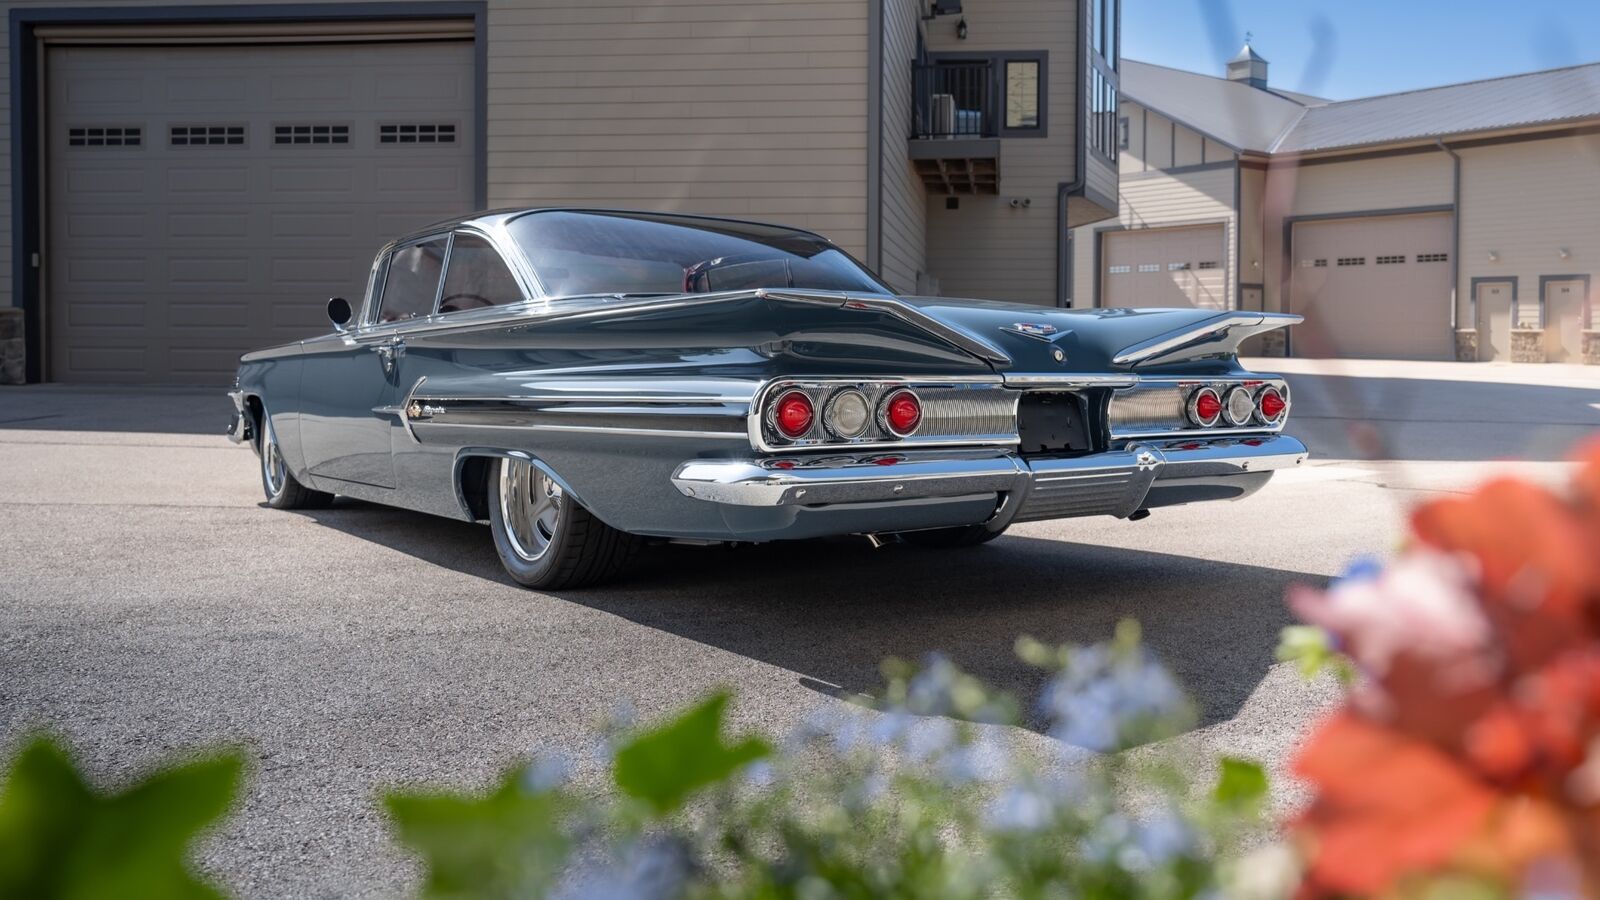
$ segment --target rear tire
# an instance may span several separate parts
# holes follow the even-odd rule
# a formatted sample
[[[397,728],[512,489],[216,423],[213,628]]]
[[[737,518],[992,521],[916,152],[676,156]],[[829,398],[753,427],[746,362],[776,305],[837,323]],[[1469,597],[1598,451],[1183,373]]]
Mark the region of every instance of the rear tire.
[[[610,527],[574,501],[543,470],[523,460],[502,458],[488,481],[488,502],[491,530],[498,555],[509,575],[522,586],[535,589],[556,590],[591,586],[614,577],[629,564],[643,540]]]
[[[900,533],[900,538],[906,542],[915,546],[933,549],[951,549],[978,546],[1001,536],[1005,529],[997,531],[991,530],[984,524],[964,526]]]
[[[305,487],[294,478],[283,457],[270,416],[263,407],[260,417],[258,449],[263,490],[269,507],[282,510],[323,509],[331,505],[335,495]]]

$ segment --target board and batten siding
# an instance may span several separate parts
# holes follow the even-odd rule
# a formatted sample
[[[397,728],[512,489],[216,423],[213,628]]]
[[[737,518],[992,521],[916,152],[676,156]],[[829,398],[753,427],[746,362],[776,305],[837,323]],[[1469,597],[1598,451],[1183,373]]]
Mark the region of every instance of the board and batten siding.
[[[866,251],[868,39],[869,1],[823,0],[799,5],[788,0],[682,0],[644,5],[632,0],[490,0],[488,7],[487,177],[489,206],[572,204],[688,211],[774,221],[819,231],[859,257]],[[11,208],[9,45],[0,64],[0,195]],[[0,267],[12,264],[11,217],[0,217]],[[102,5],[77,1],[26,3],[37,8]],[[11,279],[0,277],[0,303],[11,303]],[[218,0],[164,0],[160,5],[214,3]]]
[[[1461,149],[1462,177],[1459,284],[1457,290],[1458,327],[1473,327],[1470,293],[1471,278],[1505,278],[1517,280],[1519,304],[1538,302],[1541,276],[1590,274],[1591,309],[1600,308],[1600,177],[1600,136],[1587,135]]]
[[[907,141],[913,129],[913,67],[921,21],[920,0],[883,0],[882,92],[881,97],[882,123],[879,149],[881,156],[880,275],[897,293],[919,293],[919,276],[926,271],[926,238],[927,194],[907,151]]]
[[[1095,231],[1118,227],[1129,231],[1202,224],[1224,224],[1227,257],[1227,297],[1236,296],[1237,270],[1235,229],[1238,223],[1233,211],[1234,170],[1231,166],[1175,173],[1149,172],[1137,175],[1123,175],[1120,182],[1119,216],[1116,220],[1076,229],[1073,236],[1074,262],[1073,306],[1085,308],[1100,305],[1094,291],[1097,263],[1094,253]]]
[[[1122,174],[1130,174],[1230,161],[1234,155],[1231,149],[1132,100],[1124,99],[1119,106],[1119,116],[1128,120],[1128,147],[1119,152],[1119,169]]]
[[[1264,276],[1266,309],[1282,311],[1285,272],[1283,265],[1284,222],[1287,217],[1319,216],[1452,205],[1454,198],[1453,169],[1449,155],[1442,152],[1427,152],[1409,155],[1363,159],[1344,162],[1319,161],[1314,164],[1270,163],[1267,171],[1264,198]]]
[[[944,195],[929,194],[927,205],[927,268],[939,281],[942,295],[979,297],[1054,305],[1056,298],[1058,185],[1075,179],[1078,95],[1077,3],[1057,0],[985,0],[966,5],[967,40],[956,38],[957,16],[942,16],[928,23],[928,48],[934,52],[1016,52],[1042,50],[1048,53],[1047,137],[1009,137],[1001,140],[999,195],[960,195],[960,209],[946,210]],[[1009,200],[1027,198],[1029,206],[1013,209]]]

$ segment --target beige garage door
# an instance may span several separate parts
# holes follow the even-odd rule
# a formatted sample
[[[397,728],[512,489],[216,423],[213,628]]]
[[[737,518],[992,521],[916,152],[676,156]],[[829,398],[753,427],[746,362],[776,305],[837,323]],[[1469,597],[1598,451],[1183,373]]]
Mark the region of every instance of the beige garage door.
[[[471,210],[474,193],[472,44],[463,42],[199,47],[53,47],[48,51],[47,376],[58,381],[223,383],[230,380],[241,352],[323,331],[328,296],[359,297],[372,256],[382,243],[404,231]]]
[[[1101,305],[1105,307],[1190,307],[1228,309],[1225,229],[1222,225],[1112,232],[1104,236]]]
[[[1426,215],[1373,217],[1297,224],[1293,228],[1291,310],[1307,317],[1307,324],[1295,330],[1295,353],[1305,356],[1416,359],[1453,359],[1453,335],[1449,325],[1451,222],[1449,214]]]

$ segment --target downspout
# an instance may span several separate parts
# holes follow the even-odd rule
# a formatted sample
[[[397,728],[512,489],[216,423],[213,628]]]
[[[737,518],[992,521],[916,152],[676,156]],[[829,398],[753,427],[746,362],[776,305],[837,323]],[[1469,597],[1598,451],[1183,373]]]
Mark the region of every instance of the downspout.
[[[1064,307],[1071,286],[1068,282],[1067,238],[1068,230],[1068,205],[1071,194],[1082,190],[1086,181],[1086,158],[1083,140],[1085,123],[1088,113],[1088,94],[1084,81],[1087,69],[1087,37],[1082,7],[1078,6],[1076,10],[1077,52],[1077,89],[1079,101],[1074,130],[1075,173],[1073,181],[1058,183],[1057,210],[1057,234],[1055,245],[1057,255],[1055,305],[1059,308]]]
[[[1458,296],[1460,269],[1459,249],[1460,245],[1461,199],[1461,158],[1457,152],[1447,146],[1441,138],[1436,138],[1436,146],[1451,157],[1453,162],[1453,194],[1452,243],[1450,259],[1451,271],[1450,312],[1451,340],[1454,347],[1455,336],[1454,332],[1458,329]]]

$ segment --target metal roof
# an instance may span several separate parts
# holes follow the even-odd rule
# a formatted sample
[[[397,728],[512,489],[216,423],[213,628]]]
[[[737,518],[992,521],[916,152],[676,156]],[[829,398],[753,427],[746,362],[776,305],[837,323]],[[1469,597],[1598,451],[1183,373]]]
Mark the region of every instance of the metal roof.
[[[1245,83],[1124,59],[1121,90],[1126,97],[1239,150],[1278,153],[1307,152],[1419,140],[1477,132],[1600,118],[1600,63],[1596,63],[1345,101],[1328,101],[1295,92],[1254,88]]]
[[[1236,150],[1266,151],[1305,111],[1305,106],[1280,94],[1252,87],[1244,83],[1126,59],[1121,60],[1121,93],[1129,99],[1167,116]]]
[[[1263,62],[1269,62],[1264,58],[1259,55],[1248,42],[1247,42],[1236,56],[1228,62],[1232,63],[1258,61]]]
[[[1600,63],[1332,103],[1308,109],[1304,117],[1271,149],[1275,152],[1301,152],[1412,140],[1600,117]]]

